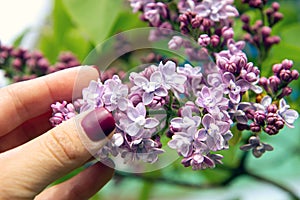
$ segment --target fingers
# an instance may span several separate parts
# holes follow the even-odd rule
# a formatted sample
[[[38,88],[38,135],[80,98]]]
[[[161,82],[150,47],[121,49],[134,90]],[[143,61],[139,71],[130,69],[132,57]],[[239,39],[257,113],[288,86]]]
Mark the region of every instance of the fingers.
[[[98,71],[94,68],[85,66],[83,67],[77,67],[64,70],[42,77],[33,80],[16,83],[0,89],[0,105],[1,109],[0,116],[0,137],[8,133],[29,119],[36,117],[50,110],[50,105],[56,101],[67,100],[72,100],[74,85],[76,83],[77,92],[88,86],[90,80],[95,80],[99,77]],[[14,120],[7,120],[10,116],[14,116]]]
[[[0,196],[6,194],[15,195],[11,199],[27,198],[32,199],[37,193],[41,192],[44,188],[55,180],[84,164],[87,160],[91,158],[91,154],[96,153],[108,140],[107,136],[111,137],[113,131],[115,127],[115,122],[111,114],[105,108],[100,108],[88,113],[83,113],[67,121],[25,144],[13,149],[0,154],[0,163],[5,163],[5,165],[0,165],[0,180],[7,180],[0,183],[0,188],[4,188]],[[23,191],[17,194],[12,191]],[[88,147],[89,151],[85,148]]]
[[[96,193],[112,178],[114,172],[113,168],[111,168],[105,164],[99,162],[81,172],[72,178],[60,184],[54,186],[44,191],[35,198],[35,200],[49,200],[53,199],[60,200],[65,200],[76,199],[81,200],[88,199]]]
[[[1,153],[10,149],[16,147],[25,143],[37,137],[52,128],[51,124],[49,123],[49,119],[52,115],[52,112],[48,111],[50,112],[48,112],[37,117],[29,120],[25,122],[21,125],[16,128],[12,131],[5,135],[1,137],[0,138],[0,153]]]

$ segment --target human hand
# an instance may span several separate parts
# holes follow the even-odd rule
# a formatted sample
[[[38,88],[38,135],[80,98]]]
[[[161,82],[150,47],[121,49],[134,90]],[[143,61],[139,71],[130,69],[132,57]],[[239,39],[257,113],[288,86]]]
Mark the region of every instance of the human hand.
[[[81,88],[87,87],[91,79],[97,80],[98,76],[97,70],[91,67],[78,67],[65,70],[43,77],[28,81],[13,84],[0,89],[0,164],[0,200],[11,199],[17,200],[20,199],[87,199],[92,196],[110,180],[113,175],[113,169],[99,162],[81,172],[72,178],[62,183],[46,189],[45,188],[54,181],[89,161],[92,157],[90,147],[90,152],[85,148],[85,144],[90,146],[96,150],[102,147],[108,139],[102,135],[103,133],[110,138],[114,131],[115,123],[111,114],[103,108],[87,113],[80,114],[56,127],[51,129],[49,121],[51,114],[50,104],[56,101],[67,100],[72,100],[73,88],[77,76],[80,71],[80,77],[85,77],[75,86]],[[99,134],[99,128],[104,131]]]

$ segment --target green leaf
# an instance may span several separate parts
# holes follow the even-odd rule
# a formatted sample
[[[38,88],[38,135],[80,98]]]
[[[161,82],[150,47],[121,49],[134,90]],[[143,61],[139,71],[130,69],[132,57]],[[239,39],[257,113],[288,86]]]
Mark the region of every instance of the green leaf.
[[[138,15],[140,14],[138,13],[132,13],[130,10],[126,11],[120,12],[110,32],[110,35],[113,35],[123,31],[135,28],[146,27],[148,27],[148,24],[145,22],[141,21]]]
[[[113,27],[114,23],[117,18],[119,14],[120,10],[124,8],[122,0],[62,0],[68,12],[71,17],[73,22],[80,28],[80,30],[87,34],[89,38],[94,44],[98,44],[108,37],[109,32],[110,34],[111,27]]]
[[[25,36],[29,33],[30,29],[28,28],[27,28],[14,40],[13,45],[15,47],[19,47]]]
[[[231,130],[232,130],[233,137],[229,140],[229,144],[230,146],[234,146],[238,143],[239,143],[242,137],[242,132],[237,129],[236,125],[234,126],[233,126]]]

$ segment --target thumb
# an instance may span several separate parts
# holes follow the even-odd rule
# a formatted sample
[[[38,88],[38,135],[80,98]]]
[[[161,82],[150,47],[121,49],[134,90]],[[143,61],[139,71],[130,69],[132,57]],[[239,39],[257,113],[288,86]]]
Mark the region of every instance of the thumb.
[[[115,122],[113,116],[104,108],[99,108],[91,112],[81,114],[63,123],[40,136],[21,146],[1,154],[0,163],[5,163],[0,167],[4,182],[0,182],[0,188],[6,188],[7,195],[18,190],[18,196],[24,198],[24,197],[31,198],[44,189],[48,185],[60,177],[83,165],[86,162],[107,142],[108,138],[113,134],[115,127]]]

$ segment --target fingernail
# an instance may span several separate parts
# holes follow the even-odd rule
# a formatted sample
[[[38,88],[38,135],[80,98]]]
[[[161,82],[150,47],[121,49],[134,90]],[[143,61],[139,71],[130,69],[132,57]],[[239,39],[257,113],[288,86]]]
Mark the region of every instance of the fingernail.
[[[103,107],[101,108],[97,108],[93,111],[87,114],[83,119],[81,123],[81,125],[83,129],[89,138],[91,140],[96,142],[105,138],[115,129],[115,121],[111,113],[104,108]]]

